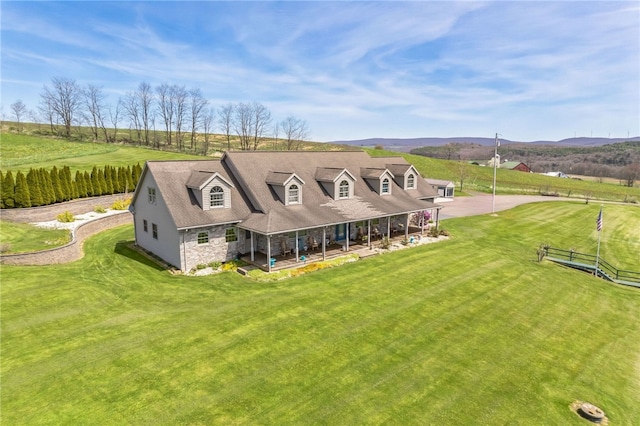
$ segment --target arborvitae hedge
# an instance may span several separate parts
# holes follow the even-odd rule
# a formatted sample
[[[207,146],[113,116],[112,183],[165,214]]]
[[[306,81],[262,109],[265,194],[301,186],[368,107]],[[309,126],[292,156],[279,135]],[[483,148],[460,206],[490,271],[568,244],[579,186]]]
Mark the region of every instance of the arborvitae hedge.
[[[10,169],[2,179],[0,190],[2,191],[0,196],[2,208],[11,208],[15,207],[14,199],[15,189],[15,183]]]
[[[18,171],[16,175],[15,193],[14,197],[15,203],[15,207],[22,208],[27,207],[31,207],[31,203],[29,190],[26,178],[22,172]]]
[[[30,169],[26,176],[20,171],[16,174],[15,182],[11,170],[5,174],[0,171],[0,208],[35,207],[79,198],[128,192],[133,192],[141,174],[142,168],[139,163],[132,167],[115,167],[107,165],[103,168],[94,167],[91,173],[77,171],[74,179],[68,166],[58,169],[55,165],[49,172],[43,168],[37,169]]]

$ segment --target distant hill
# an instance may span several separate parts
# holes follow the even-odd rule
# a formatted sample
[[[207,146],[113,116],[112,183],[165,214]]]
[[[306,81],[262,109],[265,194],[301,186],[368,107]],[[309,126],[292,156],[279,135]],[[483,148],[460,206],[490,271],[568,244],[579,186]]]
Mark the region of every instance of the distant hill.
[[[394,138],[373,138],[357,140],[334,141],[331,143],[338,144],[372,148],[377,145],[382,145],[385,149],[394,151],[407,152],[419,147],[432,146],[443,146],[451,143],[474,144],[484,146],[492,146],[495,142],[494,138],[472,137],[461,137],[439,138],[424,137],[422,138],[398,139]],[[570,138],[557,141],[513,141],[500,138],[501,145],[520,143],[573,147],[582,147],[599,146],[628,141],[632,141],[636,142],[640,141],[640,136],[629,138],[598,138],[584,137]]]

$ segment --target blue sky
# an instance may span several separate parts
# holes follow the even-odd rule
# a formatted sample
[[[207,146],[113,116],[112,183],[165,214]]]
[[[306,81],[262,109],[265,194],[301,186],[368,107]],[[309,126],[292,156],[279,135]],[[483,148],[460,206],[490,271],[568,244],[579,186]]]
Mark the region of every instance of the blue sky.
[[[640,135],[640,1],[356,2],[1,2],[1,100],[3,116],[11,118],[10,105],[19,98],[31,109],[36,109],[44,85],[49,85],[52,77],[69,77],[81,85],[100,85],[111,103],[137,87],[140,82],[177,84],[200,89],[213,106],[256,100],[268,107],[278,122],[290,114],[308,121],[311,140],[324,141],[381,137],[394,138],[475,136],[491,137],[497,132],[507,139],[523,141],[556,140],[576,136],[623,137]]]

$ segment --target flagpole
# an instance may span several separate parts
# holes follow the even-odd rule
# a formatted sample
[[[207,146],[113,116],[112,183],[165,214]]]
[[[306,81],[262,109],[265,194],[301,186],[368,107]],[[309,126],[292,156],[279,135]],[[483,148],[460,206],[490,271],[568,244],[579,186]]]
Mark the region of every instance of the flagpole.
[[[496,185],[496,181],[497,159],[497,152],[499,144],[498,135],[496,132],[495,139],[494,159],[493,163],[494,167],[493,180],[492,206],[492,213],[495,213],[495,205]]]
[[[601,235],[603,219],[602,216],[602,204],[601,207],[600,212],[599,214],[596,223],[597,221],[598,240],[597,245],[597,250],[595,268],[595,276],[598,277],[598,271],[599,259]]]

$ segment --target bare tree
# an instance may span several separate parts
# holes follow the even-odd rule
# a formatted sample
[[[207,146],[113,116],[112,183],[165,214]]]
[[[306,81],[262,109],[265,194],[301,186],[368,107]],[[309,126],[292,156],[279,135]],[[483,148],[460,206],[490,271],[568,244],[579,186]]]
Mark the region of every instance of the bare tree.
[[[273,129],[274,142],[273,149],[275,152],[278,148],[278,143],[280,131],[280,123],[276,122]]]
[[[213,110],[205,111],[208,101],[203,96],[200,89],[194,88],[189,91],[190,101],[191,134],[191,143],[190,148],[193,150],[196,140],[197,131],[204,120],[206,120],[208,114],[209,124],[209,128],[215,112]]]
[[[129,119],[131,130],[131,125],[136,130],[137,136],[137,141],[139,145],[141,143],[142,133],[142,119],[141,108],[137,94],[134,92],[130,92],[126,94],[126,95],[122,104],[124,110]]]
[[[234,107],[233,125],[235,132],[239,139],[241,150],[250,150],[253,135],[254,123],[253,124],[254,116],[253,111],[250,104],[240,103]]]
[[[81,107],[82,92],[74,80],[61,77],[54,77],[51,82],[53,87],[44,86],[41,96],[43,102],[47,105],[47,109],[51,110],[62,122],[65,128],[65,137],[71,137],[71,127],[80,111]]]
[[[152,110],[153,96],[151,85],[146,82],[141,82],[136,93],[137,101],[139,107],[141,122],[145,145],[149,146],[150,140],[150,122],[153,114]]]
[[[21,99],[18,99],[17,101],[13,103],[10,107],[17,122],[18,130],[19,131],[23,130],[22,129],[21,122],[22,124],[22,119],[27,113],[27,108],[26,106]]]
[[[95,141],[98,141],[98,133],[100,129],[104,136],[106,142],[108,142],[108,134],[105,123],[106,119],[106,107],[104,104],[105,97],[100,87],[89,84],[83,91],[84,101],[86,113],[85,118],[91,129]]]
[[[471,166],[468,162],[461,160],[458,163],[458,175],[460,179],[460,191],[462,192],[465,179],[466,181],[471,175]]]
[[[258,102],[253,102],[250,107],[253,115],[253,150],[257,150],[258,146],[265,134],[272,120],[271,117],[271,112],[262,104]]]
[[[176,141],[179,149],[181,150],[184,148],[183,145],[182,130],[187,120],[188,105],[187,104],[188,93],[184,86],[171,85],[171,98],[174,104],[175,118]]]
[[[123,105],[122,101],[123,100],[119,99],[115,106],[108,106],[107,108],[109,115],[111,126],[113,129],[113,136],[107,138],[107,142],[111,141],[116,143],[117,139],[118,126],[120,118]]]
[[[31,110],[28,111],[28,116],[31,122],[36,123],[37,125],[38,130],[40,130],[41,126],[41,120],[36,110],[31,109]]]
[[[214,120],[216,112],[214,108],[205,108],[200,114],[204,137],[204,140],[202,148],[202,154],[206,156],[208,152],[210,145],[210,137],[213,130],[214,125],[215,121]]]
[[[233,128],[234,116],[234,105],[230,103],[225,106],[221,107],[219,111],[219,124],[226,138],[227,142],[227,149],[230,150],[231,148],[230,143],[231,137],[231,133]]]
[[[300,119],[293,116],[289,116],[281,122],[281,125],[287,150],[297,150],[303,140],[307,138],[308,132],[306,121]]]
[[[633,163],[624,167],[620,172],[620,179],[625,181],[627,187],[633,187],[636,180],[640,179],[640,163]]]
[[[175,112],[175,106],[173,98],[173,88],[165,82],[159,86],[156,87],[157,103],[160,116],[162,118],[165,128],[167,145],[172,146],[172,138],[173,124]]]
[[[52,104],[48,98],[42,97],[40,103],[38,107],[43,117],[49,122],[50,126],[50,130],[51,134],[57,134],[57,125],[59,122],[54,110],[53,109]]]

